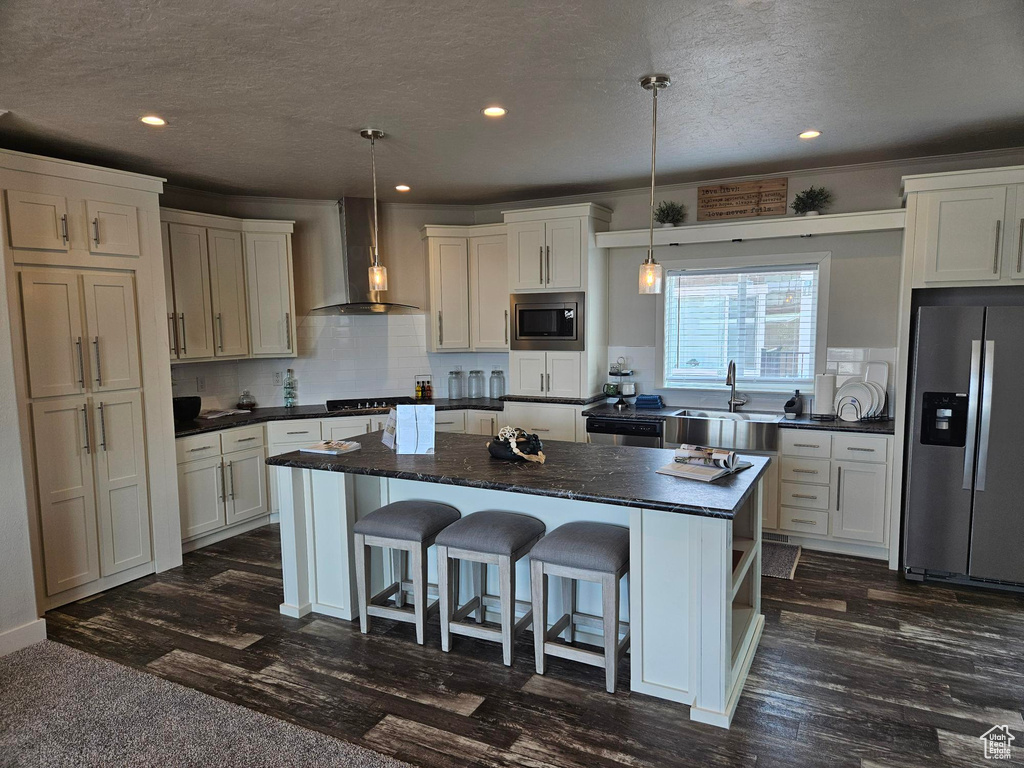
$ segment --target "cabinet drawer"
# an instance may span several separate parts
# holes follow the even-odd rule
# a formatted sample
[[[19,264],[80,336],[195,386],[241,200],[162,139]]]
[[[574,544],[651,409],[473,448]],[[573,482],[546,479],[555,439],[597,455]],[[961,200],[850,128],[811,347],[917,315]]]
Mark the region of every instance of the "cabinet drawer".
[[[831,454],[831,444],[832,436],[825,432],[814,430],[797,430],[781,429],[782,454],[790,456],[816,458],[829,458]]]
[[[221,450],[220,433],[216,432],[212,432],[204,434],[191,436],[176,439],[176,460],[178,464],[219,455]]]
[[[303,441],[316,442],[321,441],[321,425],[319,420],[315,419],[308,420],[273,422],[267,424],[267,443],[305,442]]]
[[[262,425],[231,430],[221,433],[221,451],[225,454],[236,451],[262,447],[264,443],[264,430]]]
[[[465,433],[466,429],[466,415],[464,411],[440,411],[435,414],[435,432]]]
[[[799,507],[807,509],[827,510],[829,505],[829,486],[808,485],[783,481],[781,485],[780,503],[785,506]]]
[[[836,434],[833,438],[833,457],[839,459],[878,463],[885,463],[887,454],[887,438],[878,436],[869,436],[853,434],[845,435]]]
[[[780,480],[801,483],[821,484],[826,485],[830,482],[830,461],[820,459],[805,459],[789,457],[782,457],[781,462]]]
[[[794,508],[783,506],[780,510],[780,529],[798,533],[811,533],[822,536],[828,535],[828,512]]]

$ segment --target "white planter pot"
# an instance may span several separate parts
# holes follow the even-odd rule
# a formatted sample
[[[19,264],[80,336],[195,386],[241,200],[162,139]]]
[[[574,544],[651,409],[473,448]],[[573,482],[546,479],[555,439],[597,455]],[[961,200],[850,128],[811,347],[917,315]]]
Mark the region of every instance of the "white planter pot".
[[[820,212],[813,210],[812,211],[808,211],[804,213],[804,216],[818,216]]]
[[[666,223],[658,222],[660,228],[673,228],[675,225],[671,223]]]

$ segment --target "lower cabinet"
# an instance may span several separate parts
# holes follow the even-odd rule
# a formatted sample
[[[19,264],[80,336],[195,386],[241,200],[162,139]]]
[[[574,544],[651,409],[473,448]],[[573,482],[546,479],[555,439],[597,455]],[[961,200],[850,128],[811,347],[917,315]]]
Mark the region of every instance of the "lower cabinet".
[[[326,440],[343,440],[365,434],[373,430],[371,417],[365,416],[344,417],[320,421],[321,429],[321,439]]]
[[[578,407],[570,405],[538,403],[505,402],[502,421],[510,425],[521,428],[530,433],[536,433],[543,440],[577,441],[577,423]]]
[[[832,461],[832,469],[836,500],[834,508],[832,536],[881,544],[885,537],[885,515],[879,513],[885,510],[887,466],[883,464],[875,464],[847,461]]]
[[[465,413],[466,426],[465,430],[466,434],[493,436],[497,436],[499,417],[504,425],[503,412],[474,410],[470,410]]]
[[[453,410],[451,411],[437,411],[435,414],[435,432],[455,433],[462,434],[467,432],[466,413],[462,410]]]

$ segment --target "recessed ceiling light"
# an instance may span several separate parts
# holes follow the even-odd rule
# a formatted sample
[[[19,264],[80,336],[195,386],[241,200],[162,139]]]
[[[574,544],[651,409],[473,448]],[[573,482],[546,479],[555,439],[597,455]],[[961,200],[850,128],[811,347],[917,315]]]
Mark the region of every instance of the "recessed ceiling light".
[[[507,109],[500,106],[490,106],[483,109],[482,112],[485,116],[497,118],[505,116],[508,112]]]
[[[803,131],[797,136],[801,139],[813,139],[818,137],[821,135],[821,131],[813,129]]]
[[[404,184],[400,184],[395,187],[396,190],[400,192],[407,192],[411,191],[411,187]]]
[[[154,126],[162,126],[166,125],[166,120],[158,116],[154,115],[147,115],[140,118],[140,121],[147,125]]]

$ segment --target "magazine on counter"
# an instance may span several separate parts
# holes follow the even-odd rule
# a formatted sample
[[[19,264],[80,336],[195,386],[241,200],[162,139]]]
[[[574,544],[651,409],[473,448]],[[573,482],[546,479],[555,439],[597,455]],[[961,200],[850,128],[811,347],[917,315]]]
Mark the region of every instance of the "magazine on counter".
[[[722,449],[710,448],[702,446],[684,444],[675,450],[675,456],[674,461],[677,463],[696,466],[715,467],[722,469],[733,469],[739,460],[735,452]]]
[[[729,468],[712,465],[702,465],[675,461],[655,471],[658,473],[671,476],[705,482],[712,482],[736,473],[753,466],[752,462],[737,461]]]
[[[300,452],[330,455],[341,455],[358,450],[362,447],[359,442],[341,440],[335,441],[326,441],[309,446],[299,448]]]

